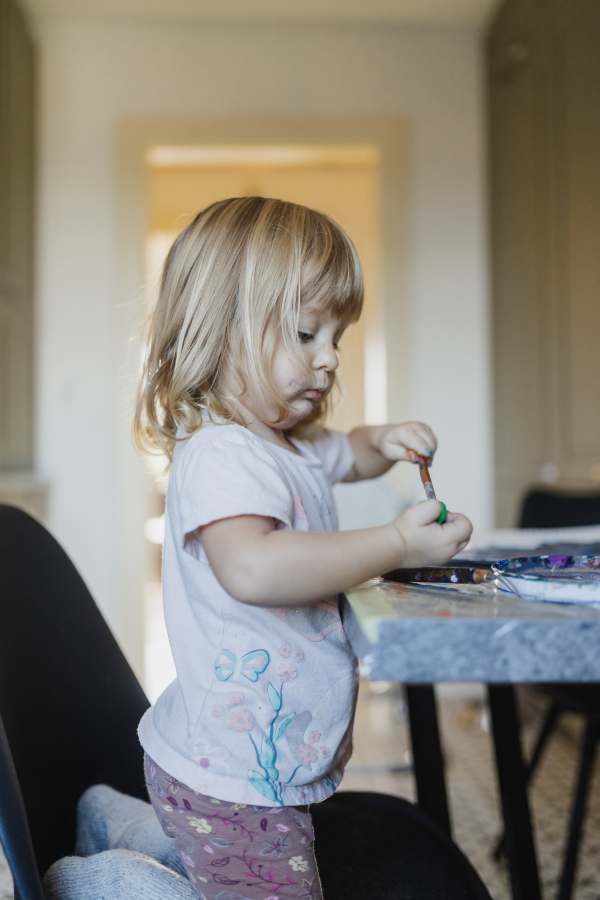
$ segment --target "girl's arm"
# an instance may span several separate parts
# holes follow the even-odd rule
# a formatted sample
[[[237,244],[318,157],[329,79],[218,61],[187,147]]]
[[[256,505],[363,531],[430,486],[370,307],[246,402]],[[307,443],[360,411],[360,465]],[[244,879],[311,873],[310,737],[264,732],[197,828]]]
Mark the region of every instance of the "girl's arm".
[[[409,422],[397,425],[365,426],[354,429],[349,435],[355,461],[354,466],[343,481],[348,482],[377,477],[385,473],[396,461],[408,459],[407,450],[413,450],[421,455],[432,458],[437,448],[437,441],[431,429],[423,423]]]
[[[460,514],[450,513],[443,526],[436,524],[442,508],[438,500],[429,500],[405,510],[389,525],[352,531],[319,533],[276,529],[272,518],[257,516],[241,516],[215,521],[198,530],[212,570],[226,591],[241,602],[261,606],[281,606],[308,605],[397,567],[410,567],[445,562],[466,546],[472,530],[470,521]]]

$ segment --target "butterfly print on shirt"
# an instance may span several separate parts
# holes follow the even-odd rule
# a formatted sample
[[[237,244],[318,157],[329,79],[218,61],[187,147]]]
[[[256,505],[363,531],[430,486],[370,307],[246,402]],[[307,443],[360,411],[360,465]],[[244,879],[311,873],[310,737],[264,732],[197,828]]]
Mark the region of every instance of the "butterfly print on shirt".
[[[265,650],[261,649],[251,651],[238,657],[230,650],[224,649],[219,652],[214,664],[217,679],[222,682],[228,681],[232,676],[240,674],[255,683],[268,666],[270,659],[269,653]]]

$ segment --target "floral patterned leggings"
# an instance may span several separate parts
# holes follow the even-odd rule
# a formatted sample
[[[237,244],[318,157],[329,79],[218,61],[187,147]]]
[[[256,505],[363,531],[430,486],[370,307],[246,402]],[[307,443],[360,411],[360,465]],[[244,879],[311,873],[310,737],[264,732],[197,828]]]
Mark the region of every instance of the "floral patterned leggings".
[[[225,802],[197,793],[167,774],[146,754],[145,759],[146,785],[152,805],[165,833],[174,839],[190,881],[202,900],[322,900],[322,892],[313,851],[313,831],[310,813],[294,807],[263,807]]]

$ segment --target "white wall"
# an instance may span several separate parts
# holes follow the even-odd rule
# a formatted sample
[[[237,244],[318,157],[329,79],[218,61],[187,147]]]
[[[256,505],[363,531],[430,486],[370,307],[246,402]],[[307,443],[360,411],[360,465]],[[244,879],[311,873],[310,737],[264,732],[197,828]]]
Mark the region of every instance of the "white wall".
[[[40,90],[38,312],[38,470],[52,485],[50,524],[77,565],[130,655],[139,665],[141,645],[137,615],[142,505],[124,522],[118,507],[119,477],[143,480],[127,446],[128,383],[125,377],[126,339],[116,298],[117,126],[120,119],[133,116],[288,115],[398,115],[406,118],[411,134],[410,269],[408,279],[410,370],[406,415],[430,422],[443,445],[434,469],[437,492],[452,507],[466,511],[480,529],[491,524],[490,429],[482,90],[479,41],[475,32],[382,26],[218,25],[117,24],[48,20],[38,23]],[[134,321],[138,298],[130,298]],[[118,460],[129,453],[125,468]]]

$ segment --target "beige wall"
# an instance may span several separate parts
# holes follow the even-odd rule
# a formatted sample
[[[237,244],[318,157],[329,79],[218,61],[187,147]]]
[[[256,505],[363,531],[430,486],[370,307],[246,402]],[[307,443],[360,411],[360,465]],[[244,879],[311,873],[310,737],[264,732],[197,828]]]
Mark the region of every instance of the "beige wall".
[[[128,340],[139,318],[140,294],[119,298],[123,261],[119,256],[119,122],[133,117],[276,116],[397,116],[404,120],[409,138],[409,178],[405,209],[397,212],[404,223],[408,262],[397,274],[398,308],[389,308],[388,358],[401,356],[397,387],[387,384],[393,416],[419,417],[433,424],[443,447],[434,469],[437,492],[450,506],[466,511],[480,528],[491,523],[490,430],[481,81],[479,42],[474,32],[392,27],[249,25],[194,25],[186,26],[83,23],[47,20],[38,24],[40,51],[40,133],[38,285],[38,468],[51,485],[50,524],[74,560],[135,664],[141,665],[140,578],[145,552],[142,535],[146,476],[129,443],[128,416],[137,348]],[[140,261],[129,261],[135,273]]]

